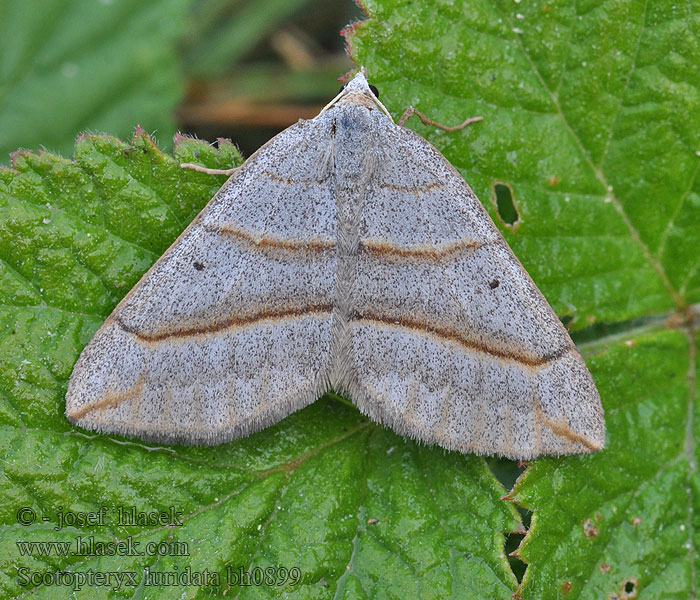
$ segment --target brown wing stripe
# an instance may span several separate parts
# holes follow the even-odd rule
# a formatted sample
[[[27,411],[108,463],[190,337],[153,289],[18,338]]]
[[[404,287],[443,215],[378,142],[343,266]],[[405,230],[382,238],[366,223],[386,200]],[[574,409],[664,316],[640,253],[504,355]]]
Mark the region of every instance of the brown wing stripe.
[[[234,317],[207,325],[198,327],[153,334],[143,333],[124,323],[119,317],[115,318],[115,322],[124,331],[133,335],[138,339],[145,342],[155,343],[174,338],[197,337],[252,325],[262,321],[269,321],[291,319],[297,318],[312,314],[330,314],[332,310],[332,304],[319,304],[299,307],[295,306],[263,311],[251,314]]]
[[[98,410],[102,412],[106,409],[112,409],[117,407],[125,401],[137,399],[141,396],[143,392],[144,377],[142,374],[132,388],[122,393],[109,392],[97,402],[79,407],[68,414],[69,419],[76,421],[82,418],[88,413]],[[99,420],[103,420],[101,416]]]
[[[289,185],[319,185],[324,183],[330,179],[331,173],[319,178],[302,178],[292,179],[268,170],[259,171],[259,175],[263,175],[276,182],[283,183]],[[384,189],[389,189],[403,192],[412,193],[423,192],[444,187],[446,183],[441,181],[427,183],[422,185],[404,185],[388,183],[379,183],[377,187]]]
[[[382,241],[362,240],[360,244],[363,250],[368,254],[379,257],[384,257],[392,259],[410,259],[437,262],[468,251],[499,243],[498,239],[485,242],[478,242],[474,240],[462,240],[437,246],[423,245],[398,246]]]
[[[266,235],[257,235],[243,228],[230,224],[222,226],[215,226],[208,224],[201,225],[206,231],[233,238],[243,243],[250,248],[264,252],[277,251],[311,255],[334,251],[336,247],[335,241],[313,238],[309,239],[283,238]],[[499,243],[497,239],[486,242],[478,242],[474,240],[461,240],[440,245],[417,244],[406,246],[400,246],[384,241],[364,240],[360,242],[361,249],[369,255],[394,259],[408,259],[430,261],[436,262],[464,252]]]
[[[568,353],[573,347],[565,346],[547,355],[540,357],[534,357],[489,347],[482,343],[468,338],[456,331],[448,328],[440,327],[415,319],[374,314],[370,313],[358,314],[352,317],[351,321],[362,321],[410,330],[422,335],[428,335],[436,337],[442,340],[453,342],[465,348],[502,359],[519,363],[528,367],[540,367],[560,358]]]
[[[307,239],[285,238],[274,237],[267,235],[258,236],[245,229],[229,224],[220,227],[207,224],[203,226],[206,231],[232,237],[252,248],[258,249],[262,251],[277,250],[296,253],[311,254],[316,254],[323,253],[334,250],[336,245],[334,241],[320,239],[318,238]]]
[[[330,177],[330,172],[325,176],[318,178],[300,178],[294,179],[288,178],[268,170],[259,171],[259,175],[263,175],[276,182],[283,183],[289,185],[319,185],[325,183]]]
[[[420,320],[368,313],[354,315],[350,320],[371,322],[393,327],[408,329],[420,334],[426,334],[456,343],[466,348],[495,357],[520,363],[526,366],[536,367],[544,365],[563,356],[572,349],[569,345],[542,357],[532,357],[489,347],[480,342],[468,339],[457,331],[432,325]],[[269,310],[231,318],[204,326],[154,334],[147,334],[130,327],[117,317],[115,321],[120,328],[143,342],[155,343],[174,338],[196,337],[247,326],[266,320],[282,320],[301,317],[312,314],[331,314],[333,308],[331,304],[320,304],[301,307],[286,307],[275,310]]]
[[[581,444],[592,451],[597,451],[601,449],[601,445],[593,443],[583,435],[572,430],[565,419],[553,419],[544,414],[539,403],[536,399],[534,405],[536,419],[556,435],[564,438],[570,442]]]
[[[382,189],[387,189],[409,193],[416,193],[428,191],[441,188],[445,186],[445,182],[439,181],[441,182],[432,182],[421,185],[405,185],[386,183],[379,183],[378,187]]]

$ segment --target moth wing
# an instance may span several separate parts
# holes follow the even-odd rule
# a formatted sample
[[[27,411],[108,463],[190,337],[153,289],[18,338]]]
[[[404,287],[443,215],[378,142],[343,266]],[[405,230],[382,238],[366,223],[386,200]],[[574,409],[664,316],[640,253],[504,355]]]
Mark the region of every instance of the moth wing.
[[[164,443],[215,444],[252,433],[315,400],[326,387],[325,370],[330,350],[330,320],[335,268],[335,205],[329,185],[330,147],[322,142],[330,138],[325,121],[301,121],[268,142],[237,171],[182,234],[113,311],[83,351],[70,378],[66,399],[66,417],[81,427]]]
[[[566,330],[508,246],[476,197],[455,169],[423,137],[388,122],[378,134],[377,166],[360,225],[360,248],[353,297],[355,311],[351,321],[351,367],[344,385],[362,412],[413,438],[464,452],[501,455],[522,460],[539,456],[590,452],[603,448],[605,431],[601,404],[594,382]]]

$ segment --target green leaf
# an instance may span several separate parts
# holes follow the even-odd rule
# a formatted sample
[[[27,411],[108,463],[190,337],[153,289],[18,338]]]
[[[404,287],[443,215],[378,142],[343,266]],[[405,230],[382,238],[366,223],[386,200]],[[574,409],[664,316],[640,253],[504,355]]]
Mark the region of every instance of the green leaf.
[[[694,385],[696,340],[680,331],[667,331],[661,324],[627,332],[626,336],[583,347],[584,352],[595,352],[588,362],[602,395],[606,400],[606,422],[609,432],[607,449],[596,456],[539,460],[515,486],[514,499],[534,511],[533,526],[518,552],[530,564],[521,590],[524,598],[634,598],[691,598],[700,565],[696,549],[700,543],[700,519],[698,515],[697,438],[700,433],[699,397]]]
[[[481,459],[416,445],[366,420],[348,403],[328,396],[270,428],[242,440],[212,448],[150,447],[136,440],[82,433],[64,417],[66,383],[79,353],[106,316],[205,203],[224,180],[177,167],[179,162],[196,162],[212,168],[226,168],[241,161],[232,144],[221,141],[217,150],[200,141],[177,138],[174,159],[161,153],[140,129],[128,145],[108,136],[82,135],[77,142],[74,163],[48,153],[15,153],[12,169],[0,169],[0,368],[0,493],[4,499],[0,513],[0,596],[12,598],[31,591],[34,597],[54,598],[64,589],[55,578],[65,570],[63,582],[78,586],[75,573],[135,572],[140,588],[110,580],[110,586],[83,586],[76,597],[209,597],[378,598],[510,598],[517,585],[503,552],[504,532],[523,530],[514,505],[498,499],[505,492]],[[242,586],[235,583],[234,574],[259,567],[298,567],[302,577],[297,585]],[[118,525],[115,512],[119,510],[182,512],[182,524],[171,527]],[[77,537],[98,542],[134,542],[145,555],[75,556]],[[150,587],[143,568],[155,573],[183,573],[189,567],[189,574],[214,573],[221,578],[174,587]],[[107,506],[106,523],[62,527],[59,513],[96,512]],[[44,556],[20,542],[66,541],[72,548],[68,556]],[[17,519],[22,506],[37,514],[36,523],[24,526]]]
[[[183,88],[175,53],[175,41],[184,28],[185,14],[192,0],[161,0],[145,2],[138,0],[44,0],[40,2],[0,0],[0,38],[4,45],[0,58],[0,163],[6,163],[7,154],[19,147],[44,147],[67,154],[71,152],[77,134],[87,129],[127,136],[137,121],[169,144],[175,129],[173,112],[182,95]]]
[[[557,312],[575,329],[597,321],[617,322],[612,335],[602,326],[579,334],[606,411],[607,448],[597,455],[535,461],[518,484],[513,498],[534,511],[532,526],[519,552],[529,565],[520,593],[523,598],[689,598],[698,594],[700,532],[697,365],[697,303],[700,299],[700,185],[696,177],[700,168],[700,12],[697,5],[666,0],[562,2],[368,0],[363,4],[370,18],[350,29],[348,39],[353,58],[365,67],[389,109],[398,116],[409,103],[440,123],[454,124],[477,114],[485,119],[457,134],[438,131],[413,119],[407,124],[429,139],[461,171],[503,231],[504,236]],[[496,184],[509,188],[519,220],[506,228],[496,206]],[[677,310],[665,324],[662,318]]]

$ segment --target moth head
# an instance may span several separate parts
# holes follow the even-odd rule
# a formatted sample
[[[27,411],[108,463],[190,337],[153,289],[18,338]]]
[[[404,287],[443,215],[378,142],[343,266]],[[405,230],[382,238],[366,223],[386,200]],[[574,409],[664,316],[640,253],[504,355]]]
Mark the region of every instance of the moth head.
[[[376,101],[379,97],[379,93],[376,87],[368,83],[365,67],[361,67],[360,69],[352,79],[341,87],[339,94],[347,95],[352,94],[360,94],[373,97]]]
[[[376,87],[368,83],[364,67],[361,67],[360,71],[346,84],[342,86],[338,94],[322,112],[337,103],[351,103],[363,105],[370,109],[379,109],[391,119],[391,115],[379,100],[379,92]]]
[[[368,84],[368,86],[373,95],[378,99],[379,97],[379,92],[377,88],[373,85],[372,84]],[[344,92],[342,91],[346,89],[347,84],[343,84],[339,90],[338,94],[339,93]]]

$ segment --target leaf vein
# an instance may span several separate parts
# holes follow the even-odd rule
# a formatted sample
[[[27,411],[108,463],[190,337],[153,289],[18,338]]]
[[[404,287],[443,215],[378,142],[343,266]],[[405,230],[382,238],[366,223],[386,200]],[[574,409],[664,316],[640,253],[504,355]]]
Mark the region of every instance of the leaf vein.
[[[646,258],[650,263],[674,302],[679,309],[684,308],[684,302],[672,285],[662,265],[651,253],[648,247],[641,238],[625,211],[619,199],[612,192],[612,187],[608,183],[603,173],[595,165],[590,154],[583,145],[579,137],[569,123],[556,97],[548,87],[539,70],[524,45],[519,35],[514,34],[517,43],[536,77],[549,96],[565,129],[575,144],[594,175],[604,189],[608,192],[607,196],[617,211],[628,230],[632,238],[640,248]],[[502,13],[504,17],[512,27],[512,22],[508,14]]]

